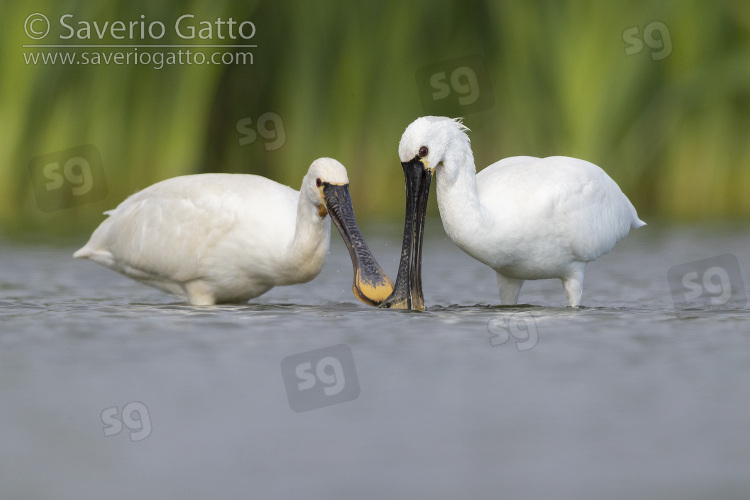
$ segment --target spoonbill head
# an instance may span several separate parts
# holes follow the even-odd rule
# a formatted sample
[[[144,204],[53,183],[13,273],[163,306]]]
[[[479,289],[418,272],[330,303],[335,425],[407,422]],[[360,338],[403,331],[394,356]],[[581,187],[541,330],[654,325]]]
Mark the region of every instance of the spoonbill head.
[[[321,158],[313,162],[304,178],[299,192],[263,177],[243,174],[197,174],[167,179],[130,196],[116,208],[107,212],[108,218],[95,230],[87,244],[73,255],[77,258],[86,258],[160,290],[176,295],[194,305],[212,305],[218,303],[243,302],[261,295],[276,286],[307,282],[319,274],[325,262],[330,242],[330,216],[346,243],[354,267],[353,292],[357,298],[370,305],[377,305],[391,293],[393,285],[372,256],[357,225],[348,188],[349,181],[344,166],[331,158]]]
[[[444,117],[420,117],[406,128],[399,145],[399,154],[406,181],[406,210],[402,251],[394,292],[381,306],[408,309],[424,309],[421,279],[421,256],[425,213],[432,177],[436,176],[438,208],[446,233],[463,251],[492,268],[496,272],[501,304],[516,304],[524,280],[555,278],[562,280],[569,306],[577,307],[580,303],[585,264],[609,252],[618,240],[626,236],[631,228],[646,225],[638,217],[633,206],[614,181],[599,167],[583,160],[566,157],[539,158],[524,156],[507,158],[494,163],[477,174],[466,128],[460,121]]]

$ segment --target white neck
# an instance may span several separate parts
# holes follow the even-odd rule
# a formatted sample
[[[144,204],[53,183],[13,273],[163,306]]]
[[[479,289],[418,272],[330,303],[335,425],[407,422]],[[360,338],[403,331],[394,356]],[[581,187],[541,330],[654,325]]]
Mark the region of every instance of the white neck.
[[[320,217],[318,207],[308,199],[304,193],[300,191],[300,197],[298,202],[296,224],[294,237],[288,248],[283,260],[286,268],[290,271],[289,276],[295,280],[289,283],[298,283],[300,276],[307,278],[304,282],[313,279],[320,271],[324,263],[328,252],[330,241],[330,221],[328,217]]]
[[[444,228],[449,237],[463,250],[471,253],[470,247],[477,234],[482,234],[482,228],[485,224],[486,216],[479,199],[476,178],[476,170],[473,156],[468,139],[461,137],[455,139],[448,145],[444,159],[436,170],[436,186],[438,205]]]

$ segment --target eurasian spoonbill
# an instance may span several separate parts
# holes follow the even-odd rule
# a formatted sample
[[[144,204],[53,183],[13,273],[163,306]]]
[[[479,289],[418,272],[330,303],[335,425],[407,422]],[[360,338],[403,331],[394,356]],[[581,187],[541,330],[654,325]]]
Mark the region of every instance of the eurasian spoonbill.
[[[318,275],[325,263],[330,241],[329,213],[348,247],[354,268],[353,292],[357,298],[371,305],[377,305],[391,293],[393,286],[370,252],[357,226],[349,193],[346,169],[335,159],[321,158],[314,161],[303,179],[301,192],[257,175],[212,173],[182,176],[161,181],[130,196],[115,209],[105,212],[108,216],[94,232],[86,245],[73,255],[77,258],[86,258],[138,281],[179,297],[194,305],[243,302],[261,295],[273,287],[308,282]]]
[[[586,264],[611,251],[617,241],[626,236],[630,229],[646,225],[638,217],[634,207],[615,182],[599,167],[583,160],[561,156],[542,158],[524,156],[507,158],[494,163],[477,174],[466,127],[459,120],[429,116],[418,118],[406,128],[399,145],[399,154],[406,180],[406,212],[402,253],[394,292],[380,307],[408,309],[424,309],[421,278],[421,249],[426,207],[433,171],[436,177],[438,206],[445,231],[458,247],[496,272],[501,305],[516,305],[523,280],[556,278],[561,280],[570,306],[579,307]]]

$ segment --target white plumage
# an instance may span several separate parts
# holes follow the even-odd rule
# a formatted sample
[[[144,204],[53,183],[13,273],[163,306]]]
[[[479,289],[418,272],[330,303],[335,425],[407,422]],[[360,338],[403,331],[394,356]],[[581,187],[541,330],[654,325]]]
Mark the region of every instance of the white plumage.
[[[516,304],[524,280],[555,278],[562,280],[569,304],[574,307],[580,304],[584,274],[586,264],[611,251],[617,241],[626,236],[630,229],[646,225],[638,217],[633,206],[614,181],[598,166],[583,160],[566,157],[535,158],[526,156],[506,158],[489,166],[477,174],[466,128],[459,121],[441,117],[421,117],[408,126],[398,147],[401,160],[406,165],[421,162],[427,171],[435,173],[438,205],[445,232],[464,251],[496,271],[502,304]]]
[[[260,176],[240,174],[203,174],[178,177],[159,182],[129,197],[116,208],[107,212],[108,217],[93,233],[88,243],[73,255],[77,258],[86,258],[141,282],[182,298],[195,306],[227,302],[244,302],[265,293],[273,287],[310,281],[319,274],[325,262],[330,242],[329,204],[323,192],[332,185],[343,189],[348,200],[348,180],[345,168],[337,160],[322,158],[314,161],[303,180],[300,192]]]

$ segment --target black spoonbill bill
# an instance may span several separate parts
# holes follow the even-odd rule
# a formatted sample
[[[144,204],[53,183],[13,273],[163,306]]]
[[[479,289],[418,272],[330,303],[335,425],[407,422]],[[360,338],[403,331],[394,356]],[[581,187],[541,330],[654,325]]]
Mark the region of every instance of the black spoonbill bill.
[[[406,128],[399,145],[399,154],[406,180],[406,213],[401,260],[393,294],[380,307],[424,310],[421,277],[422,240],[426,207],[433,172],[436,177],[437,202],[445,231],[458,247],[496,272],[501,305],[516,304],[524,280],[561,279],[570,306],[576,307],[580,304],[586,264],[609,252],[632,229],[646,225],[638,217],[634,207],[615,182],[598,166],[583,160],[561,156],[542,158],[524,156],[507,158],[494,163],[477,174],[466,127],[458,120],[429,116],[418,118]]]
[[[108,216],[94,232],[86,245],[73,255],[77,258],[86,258],[138,281],[179,297],[194,305],[212,305],[218,303],[240,303],[259,296],[276,286],[308,282],[319,274],[325,262],[330,242],[330,215],[347,245],[354,267],[353,292],[357,298],[370,305],[378,305],[391,293],[393,286],[372,255],[361,234],[355,220],[345,167],[334,159],[321,158],[314,161],[303,179],[300,192],[257,175],[215,173],[182,176],[159,182],[132,195],[114,209],[106,212]]]

